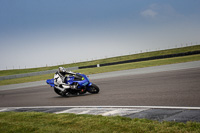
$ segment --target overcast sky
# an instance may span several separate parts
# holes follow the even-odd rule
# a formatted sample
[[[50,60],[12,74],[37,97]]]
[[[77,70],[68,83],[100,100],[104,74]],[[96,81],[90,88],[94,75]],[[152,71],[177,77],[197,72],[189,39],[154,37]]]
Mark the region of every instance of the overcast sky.
[[[6,69],[21,68],[38,67],[48,65],[55,65],[59,64],[83,61],[121,55],[130,54],[141,51],[171,48],[177,45],[194,44],[200,44],[200,0],[0,0],[0,70]]]

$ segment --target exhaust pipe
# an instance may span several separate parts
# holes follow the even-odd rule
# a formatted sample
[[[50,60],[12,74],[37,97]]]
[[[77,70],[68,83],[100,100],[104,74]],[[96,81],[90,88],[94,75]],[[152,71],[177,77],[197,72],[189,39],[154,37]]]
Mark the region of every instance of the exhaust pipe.
[[[54,87],[60,90],[60,91],[64,91],[64,90],[72,88],[70,87],[72,86],[62,85],[64,87],[62,88],[58,86],[56,86]]]
[[[64,91],[65,89],[58,86],[55,86],[55,88],[61,91]]]

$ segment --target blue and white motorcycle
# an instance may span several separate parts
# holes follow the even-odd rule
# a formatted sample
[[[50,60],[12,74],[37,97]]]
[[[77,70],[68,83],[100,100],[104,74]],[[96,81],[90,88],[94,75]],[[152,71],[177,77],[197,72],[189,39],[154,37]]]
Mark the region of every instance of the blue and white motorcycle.
[[[87,76],[83,74],[77,73],[72,74],[74,75],[68,75],[70,76],[66,77],[65,82],[67,84],[59,85],[61,86],[56,85],[55,81],[55,77],[52,79],[47,79],[46,82],[48,84],[52,87],[54,88],[55,93],[57,93],[57,94],[62,96],[66,96],[71,95],[69,94],[76,95],[83,94],[87,92],[94,94],[100,93],[99,92],[99,87],[96,85],[90,82]]]

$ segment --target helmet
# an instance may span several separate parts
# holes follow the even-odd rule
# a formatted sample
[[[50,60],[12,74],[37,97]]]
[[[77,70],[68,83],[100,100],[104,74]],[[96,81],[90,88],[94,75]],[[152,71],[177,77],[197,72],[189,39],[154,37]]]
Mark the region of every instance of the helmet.
[[[66,73],[66,69],[63,67],[59,67],[58,71],[61,73]]]

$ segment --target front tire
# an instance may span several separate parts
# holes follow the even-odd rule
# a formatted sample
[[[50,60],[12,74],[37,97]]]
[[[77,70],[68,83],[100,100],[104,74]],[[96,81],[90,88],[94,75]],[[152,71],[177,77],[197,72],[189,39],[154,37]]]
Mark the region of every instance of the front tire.
[[[94,94],[100,93],[98,92],[100,91],[98,86],[94,84],[92,84],[89,89],[88,92]]]

